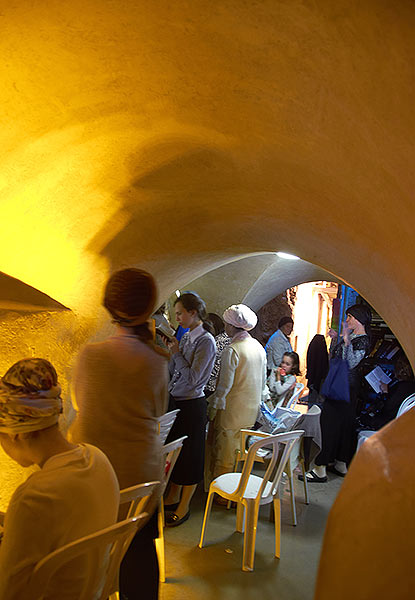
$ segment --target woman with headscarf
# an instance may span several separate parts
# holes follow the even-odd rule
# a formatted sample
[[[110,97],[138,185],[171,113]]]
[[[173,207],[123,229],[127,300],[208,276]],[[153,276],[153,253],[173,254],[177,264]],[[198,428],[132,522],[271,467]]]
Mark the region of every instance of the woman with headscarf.
[[[315,460],[315,468],[306,475],[308,481],[323,483],[327,481],[326,469],[344,477],[347,472],[347,466],[351,460],[355,449],[355,437],[354,424],[356,413],[357,396],[360,378],[359,364],[368,353],[370,345],[370,333],[371,311],[366,305],[358,304],[349,307],[346,311],[347,318],[343,326],[342,341],[335,347],[331,358],[339,358],[347,361],[350,402],[335,400],[327,396],[323,403],[320,422],[322,433],[322,450]]]
[[[116,325],[115,335],[104,341],[87,345],[80,354],[74,377],[75,401],[79,411],[73,430],[73,439],[93,443],[103,450],[110,460],[116,472],[121,489],[148,481],[161,480],[163,468],[158,419],[166,410],[168,373],[166,352],[154,344],[148,321],[149,316],[153,313],[156,299],[156,285],[152,276],[146,272],[132,267],[113,273],[105,287],[104,304]],[[151,505],[145,508],[152,516],[148,523],[137,533],[121,565],[120,578],[121,595],[131,600],[138,598],[154,599],[158,597],[158,564],[154,541],[158,535],[156,505],[156,497]]]
[[[212,421],[210,425],[205,472],[205,486],[207,487],[214,478],[224,473],[233,471],[236,452],[239,448],[240,428],[251,428],[255,423],[261,400],[267,398],[269,394],[266,384],[266,353],[261,344],[248,333],[257,324],[257,315],[247,306],[239,304],[230,306],[223,314],[226,332],[232,340],[230,345],[223,350],[218,382],[215,393],[209,397],[209,419]]]
[[[119,488],[113,468],[105,455],[97,448],[86,444],[76,445],[68,442],[59,431],[58,418],[62,410],[61,392],[55,369],[46,359],[32,358],[19,361],[8,370],[0,382],[0,442],[5,452],[20,465],[26,467],[36,464],[41,468],[29,476],[27,480],[16,489],[10,501],[4,521],[4,533],[0,549],[0,600],[32,600],[27,585],[32,571],[37,562],[64,545],[116,523],[119,501]],[[61,569],[51,578],[44,599],[72,599],[79,597],[84,585],[84,575],[89,566],[79,561]],[[102,551],[95,556],[98,563],[105,561]],[[97,580],[97,591],[102,582]]]

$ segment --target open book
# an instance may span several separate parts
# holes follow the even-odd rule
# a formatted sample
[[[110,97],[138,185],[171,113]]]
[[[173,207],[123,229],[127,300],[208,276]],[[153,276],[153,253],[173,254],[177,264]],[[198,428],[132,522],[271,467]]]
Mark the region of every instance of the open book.
[[[371,386],[376,393],[381,393],[380,383],[390,384],[391,378],[384,372],[380,366],[376,366],[373,370],[366,375],[365,378]]]

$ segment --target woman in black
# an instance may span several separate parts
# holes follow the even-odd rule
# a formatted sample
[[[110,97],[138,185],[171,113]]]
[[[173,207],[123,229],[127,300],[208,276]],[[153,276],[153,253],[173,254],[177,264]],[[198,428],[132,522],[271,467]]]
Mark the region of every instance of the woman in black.
[[[343,477],[347,472],[347,466],[353,455],[355,448],[355,441],[354,426],[358,389],[360,382],[359,364],[369,351],[369,340],[371,316],[370,309],[364,305],[357,304],[348,308],[346,312],[347,317],[343,327],[342,340],[334,349],[332,358],[341,358],[347,361],[349,369],[350,402],[344,402],[327,397],[324,402],[321,415],[322,447],[320,454],[316,457],[314,470],[307,474],[307,481],[323,483],[327,481],[326,468]]]

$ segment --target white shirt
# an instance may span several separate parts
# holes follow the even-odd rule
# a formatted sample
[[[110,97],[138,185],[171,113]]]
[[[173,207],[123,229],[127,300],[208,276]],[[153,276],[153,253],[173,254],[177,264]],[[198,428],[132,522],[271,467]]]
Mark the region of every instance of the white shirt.
[[[42,469],[30,475],[26,481],[17,488],[12,497],[5,517],[4,535],[0,548],[0,600],[34,600],[26,587],[31,573],[37,562],[53,551],[72,541],[114,524],[117,519],[119,500],[119,487],[114,471],[105,455],[96,447],[88,445],[79,445],[75,449],[53,456],[45,462]],[[61,569],[58,576],[52,578],[43,600],[63,600],[77,598],[82,584],[82,572],[85,565],[78,561],[68,569]],[[96,559],[105,564],[103,553],[98,551]]]

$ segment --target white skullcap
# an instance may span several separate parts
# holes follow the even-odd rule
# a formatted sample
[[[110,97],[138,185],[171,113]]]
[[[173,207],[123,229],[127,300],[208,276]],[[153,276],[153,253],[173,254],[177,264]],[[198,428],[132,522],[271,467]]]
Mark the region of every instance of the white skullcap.
[[[242,304],[239,304],[228,307],[223,314],[223,318],[225,322],[234,326],[248,331],[252,329],[256,326],[257,322],[257,315],[247,306]]]

